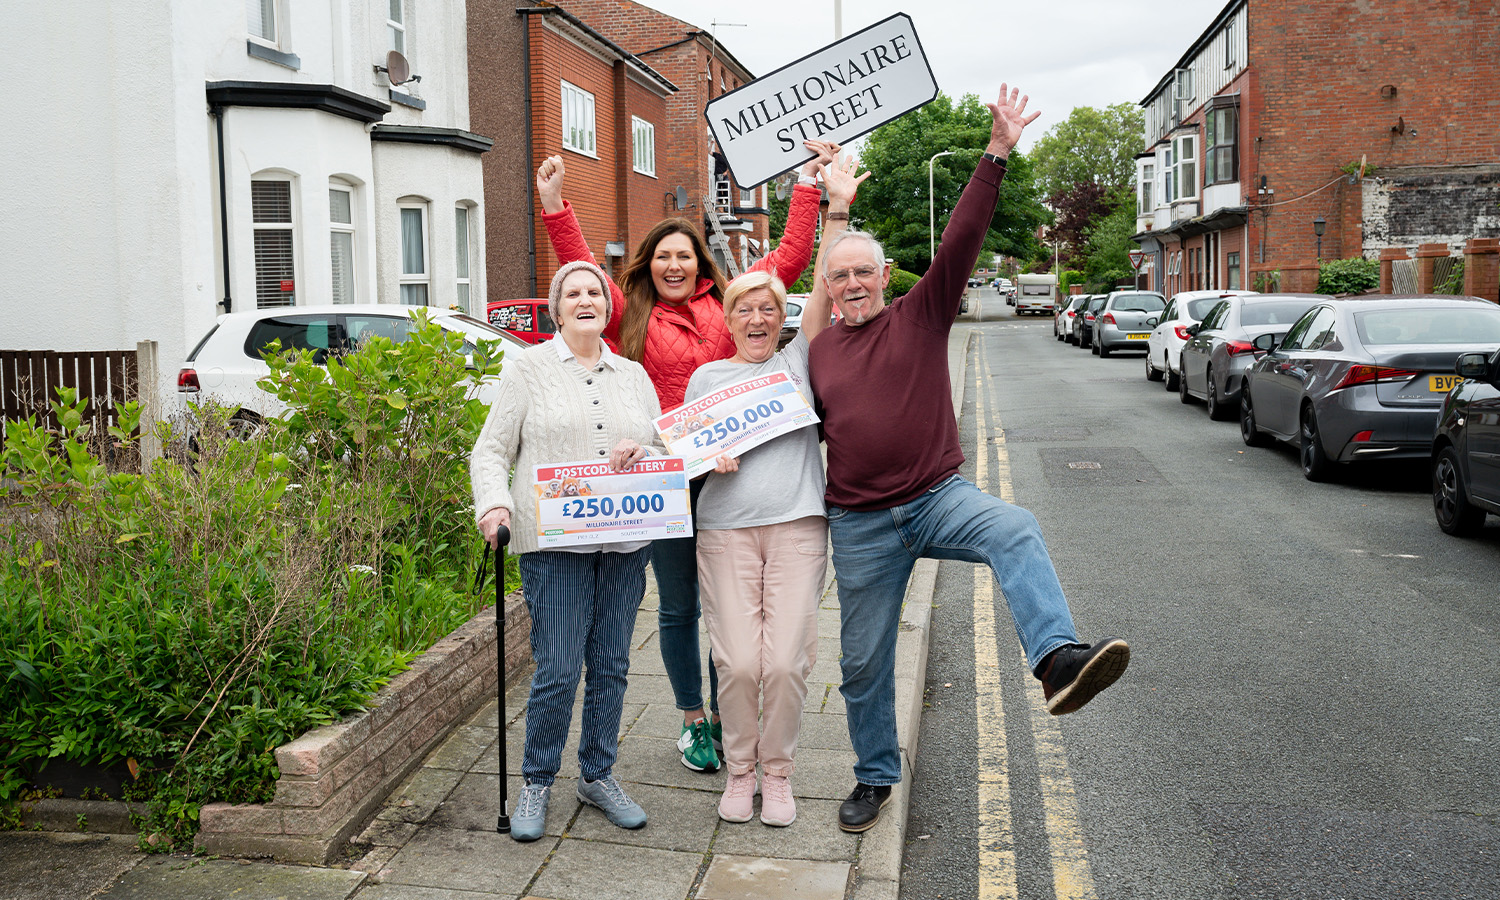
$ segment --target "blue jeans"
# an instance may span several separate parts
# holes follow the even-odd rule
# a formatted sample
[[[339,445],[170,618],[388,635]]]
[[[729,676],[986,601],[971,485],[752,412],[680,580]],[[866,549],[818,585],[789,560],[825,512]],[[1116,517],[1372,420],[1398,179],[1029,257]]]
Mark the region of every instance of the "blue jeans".
[[[658,540],[651,545],[651,561],[659,593],[658,636],[663,661],[678,710],[695,710],[704,707],[702,692],[702,664],[699,633],[700,607],[696,537]],[[709,655],[710,707],[714,713],[718,712],[718,675]],[[701,479],[690,484],[690,505],[694,508],[705,481]]]
[[[959,475],[952,475],[908,503],[882,510],[855,511],[829,506],[828,517],[841,610],[842,694],[846,702],[851,743],[856,755],[855,776],[861,784],[890,785],[901,781],[901,763],[895,719],[894,657],[899,620],[907,582],[917,558],[927,558],[985,563],[994,573],[1008,603],[1024,652],[1033,671],[1051,650],[1077,641],[1070,613],[1034,515],[987,494]]]
[[[550,786],[554,780],[566,740],[580,674],[586,662],[587,673],[578,758],[582,776],[593,781],[610,774],[617,755],[618,735],[629,665],[630,642],[638,609],[644,593],[648,547],[631,553],[536,551],[518,557],[524,595],[531,618],[530,643],[536,667],[527,704],[523,775],[528,782]]]

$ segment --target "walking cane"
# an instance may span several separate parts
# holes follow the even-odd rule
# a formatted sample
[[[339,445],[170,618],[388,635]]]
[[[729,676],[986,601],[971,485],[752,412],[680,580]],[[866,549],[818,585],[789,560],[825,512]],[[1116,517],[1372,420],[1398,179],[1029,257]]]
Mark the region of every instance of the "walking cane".
[[[505,668],[505,625],[504,616],[505,576],[505,549],[510,537],[509,529],[502,525],[497,528],[495,552],[495,589],[496,593],[495,618],[497,633],[497,686],[499,739],[498,743],[499,759],[499,814],[497,822],[497,833],[509,835],[511,828],[508,807],[507,784],[505,693],[506,689]]]

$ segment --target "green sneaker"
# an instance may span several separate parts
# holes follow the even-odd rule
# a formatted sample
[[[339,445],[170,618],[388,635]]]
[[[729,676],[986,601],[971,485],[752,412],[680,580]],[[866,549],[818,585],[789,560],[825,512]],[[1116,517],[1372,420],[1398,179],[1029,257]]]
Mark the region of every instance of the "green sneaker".
[[[712,741],[716,754],[721,762],[724,758],[723,744],[722,737],[722,724],[721,720],[712,720],[710,727]]]
[[[709,723],[703,719],[699,719],[691,724],[684,724],[682,731],[677,743],[683,765],[692,770],[702,772],[716,772],[719,767],[719,759],[714,747]]]

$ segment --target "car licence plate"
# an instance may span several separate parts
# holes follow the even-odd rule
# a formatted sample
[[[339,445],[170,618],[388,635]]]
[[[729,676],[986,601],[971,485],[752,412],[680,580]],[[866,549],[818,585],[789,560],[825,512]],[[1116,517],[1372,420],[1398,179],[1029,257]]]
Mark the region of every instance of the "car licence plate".
[[[1430,392],[1446,393],[1453,387],[1463,380],[1461,376],[1456,375],[1439,375],[1429,376],[1429,388]]]
[[[1127,333],[1127,340],[1149,340],[1150,334],[1148,333]]]

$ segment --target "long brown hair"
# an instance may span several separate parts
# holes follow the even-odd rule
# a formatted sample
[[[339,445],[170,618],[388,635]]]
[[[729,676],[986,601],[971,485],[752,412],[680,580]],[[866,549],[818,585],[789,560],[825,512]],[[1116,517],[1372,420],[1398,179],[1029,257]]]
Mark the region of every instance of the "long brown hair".
[[[722,275],[716,266],[698,227],[687,218],[676,217],[663,220],[653,227],[641,241],[629,263],[622,272],[619,284],[627,300],[619,331],[619,346],[623,355],[637,363],[643,360],[646,334],[652,311],[658,299],[651,273],[651,261],[661,240],[672,234],[683,234],[691,241],[697,261],[699,278],[710,278],[713,283],[709,293],[722,302],[724,286]]]

